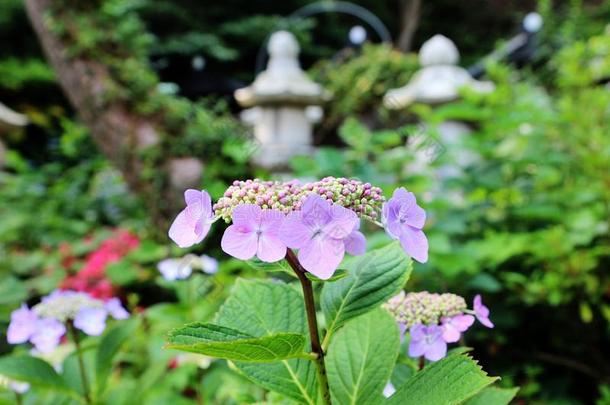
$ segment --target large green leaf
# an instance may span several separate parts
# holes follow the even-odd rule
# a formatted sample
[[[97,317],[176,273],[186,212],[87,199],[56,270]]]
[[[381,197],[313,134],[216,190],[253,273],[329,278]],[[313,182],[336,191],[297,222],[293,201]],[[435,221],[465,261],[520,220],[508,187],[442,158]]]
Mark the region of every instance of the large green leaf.
[[[237,361],[258,362],[271,362],[285,359],[302,357],[306,354],[303,352],[306,341],[305,336],[293,333],[280,333],[259,337],[254,337],[234,329],[212,324],[193,323],[174,330],[169,334],[167,347],[184,351]]]
[[[0,358],[0,374],[12,379],[29,383],[33,386],[37,386],[43,388],[66,393],[73,395],[77,395],[66,383],[64,379],[46,362],[37,358],[25,355],[19,355],[17,356],[8,356]]]
[[[400,345],[399,332],[395,321],[385,310],[377,309],[350,321],[338,331],[330,345],[326,359],[330,386],[333,402],[340,404],[376,404],[382,401],[382,390],[390,378],[398,353]]]
[[[503,388],[492,386],[485,388],[477,394],[464,403],[464,405],[508,405],[512,400],[518,392],[519,388]]]
[[[134,332],[138,323],[137,321],[132,319],[124,322],[120,322],[106,333],[103,337],[97,350],[95,362],[96,374],[96,385],[98,394],[102,392],[105,388],[108,377],[112,369],[113,360],[120,348]]]
[[[295,289],[287,284],[258,280],[248,280],[238,279],[230,296],[220,309],[214,323],[239,330],[246,334],[253,336],[262,336],[280,333],[292,333],[308,336],[305,311],[302,295]],[[317,386],[314,363],[308,360],[298,359],[291,359],[273,363],[261,364],[242,362],[236,362],[236,366],[251,380],[269,390],[275,391],[304,403],[315,404],[317,396]]]
[[[245,262],[255,270],[265,272],[283,272],[289,274],[295,278],[296,276],[294,272],[286,260],[282,260],[275,262],[270,263],[262,261],[256,257],[252,259]]]
[[[398,243],[394,242],[382,248],[373,250],[362,256],[353,258],[345,263],[348,273],[346,277],[333,283],[324,284],[321,297],[321,305],[325,315],[328,327],[327,335],[324,340],[325,348],[329,343],[330,336],[345,322],[378,306],[399,292],[407,281],[411,271],[411,260],[405,254]]]
[[[390,405],[419,405],[423,404],[446,405],[460,404],[498,379],[497,377],[489,377],[469,356],[456,352],[437,362],[430,364],[407,380],[386,402]]]

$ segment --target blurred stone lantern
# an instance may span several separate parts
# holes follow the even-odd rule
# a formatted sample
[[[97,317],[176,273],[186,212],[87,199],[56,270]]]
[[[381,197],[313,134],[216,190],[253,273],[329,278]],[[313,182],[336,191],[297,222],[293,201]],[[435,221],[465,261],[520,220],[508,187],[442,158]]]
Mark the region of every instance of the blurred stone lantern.
[[[300,66],[298,58],[300,49],[295,37],[288,31],[279,31],[272,34],[268,43],[269,61],[266,69],[258,75],[252,85],[235,91],[235,97],[240,106],[249,108],[241,112],[241,120],[254,127],[254,135],[259,145],[253,156],[254,163],[266,168],[273,168],[285,166],[293,155],[306,155],[311,153],[313,140],[312,131],[313,124],[319,122],[323,115],[322,104],[329,99],[328,93],[318,84],[309,79]]]
[[[16,112],[12,110],[0,102],[0,135],[5,132],[18,128],[25,127],[29,122],[26,116],[22,114]],[[0,169],[4,166],[5,162],[5,158],[6,150],[1,140],[0,141]]]
[[[460,96],[460,88],[467,87],[476,92],[485,93],[493,91],[495,87],[493,83],[474,79],[467,70],[459,66],[459,52],[453,41],[442,35],[435,35],[423,44],[419,53],[420,70],[413,75],[409,83],[400,88],[389,90],[384,97],[384,105],[391,109],[403,109],[414,103],[421,103],[436,106],[458,100]],[[430,172],[430,164],[442,154],[449,163],[440,167],[436,168],[434,172],[440,180],[447,179],[459,175],[463,168],[474,162],[478,157],[464,146],[466,135],[471,132],[470,127],[462,122],[449,120],[441,123],[436,127],[440,139],[434,139],[429,133],[429,128],[422,126],[420,132],[409,137],[409,147],[416,149],[413,163],[409,165],[408,170],[416,173]]]
[[[384,97],[384,103],[387,108],[394,109],[406,108],[413,103],[420,103],[436,106],[457,100],[460,96],[460,89],[466,87],[481,93],[491,92],[495,87],[493,83],[474,79],[466,70],[458,65],[460,55],[456,46],[450,39],[442,35],[435,35],[424,43],[419,52],[419,61],[422,68],[415,73],[407,85],[401,88],[389,90]],[[454,121],[446,121],[439,124],[436,128],[439,134],[439,140],[433,140],[427,133],[430,128],[420,127],[422,132],[411,137],[409,146],[416,149],[415,161],[408,169],[419,172],[425,171],[432,162],[442,154],[449,154],[453,164],[444,166],[438,169],[439,176],[443,178],[451,177],[460,173],[462,167],[466,166],[476,158],[463,144],[465,135],[472,131],[465,123]]]
[[[404,108],[415,102],[433,105],[437,105],[459,99],[459,89],[466,86],[480,92],[490,92],[495,88],[492,82],[479,81],[470,76],[467,70],[457,65],[459,61],[459,52],[453,41],[442,35],[435,35],[423,44],[419,53],[419,61],[422,68],[414,74],[410,82],[401,88],[389,90],[384,97],[384,103],[388,108],[397,109]]]

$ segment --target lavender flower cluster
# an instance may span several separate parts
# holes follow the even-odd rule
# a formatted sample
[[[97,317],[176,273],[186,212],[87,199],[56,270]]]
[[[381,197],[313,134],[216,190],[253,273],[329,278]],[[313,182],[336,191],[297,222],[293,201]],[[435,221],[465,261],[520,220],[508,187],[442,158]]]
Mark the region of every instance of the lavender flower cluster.
[[[399,241],[404,251],[416,260],[423,263],[428,260],[428,242],[423,230],[426,217],[425,211],[418,205],[415,196],[403,188],[396,189],[391,199],[386,202],[379,188],[356,180],[328,177],[322,180],[302,185],[296,180],[283,183],[257,180],[235,181],[212,207],[211,197],[206,191],[190,189],[185,191],[186,208],[179,213],[169,229],[169,236],[178,246],[186,248],[202,241],[215,221],[220,218],[232,223],[225,231],[221,241],[223,251],[241,260],[248,260],[256,256],[260,261],[273,262],[281,260],[287,255],[287,249],[298,249],[298,259],[304,269],[322,279],[328,279],[333,275],[346,253],[360,255],[366,252],[366,238],[360,231],[360,220],[364,218],[383,226],[390,237]],[[382,224],[374,220],[381,214]]]
[[[448,293],[442,294],[430,293],[425,291],[405,294],[404,291],[389,300],[384,306],[394,317],[403,331],[409,331],[410,336],[409,351],[409,356],[416,358],[422,356],[431,361],[438,361],[447,354],[447,344],[457,342],[465,331],[474,323],[475,317],[486,327],[493,328],[493,324],[489,318],[489,310],[482,302],[481,295],[476,295],[473,304],[473,309],[469,310],[464,299],[457,295]]]
[[[106,320],[109,315],[116,319],[125,319],[129,317],[129,313],[125,310],[118,298],[112,298],[104,302],[93,297],[86,293],[67,290],[57,290],[42,298],[41,302],[30,309],[24,304],[18,309],[12,312],[11,319],[7,333],[7,341],[11,344],[18,344],[28,342],[32,343],[39,352],[46,353],[53,351],[59,344],[66,332],[68,323],[72,323],[74,327],[92,336],[100,335],[105,328]]]
[[[301,185],[299,181],[295,180],[284,182],[262,181],[258,179],[242,181],[237,180],[226,190],[224,194],[213,207],[215,215],[224,219],[227,223],[231,221],[233,209],[242,204],[254,204],[264,209],[276,209],[286,214],[292,211],[299,210],[307,196],[313,193],[323,198],[355,212],[359,217],[374,220],[378,218],[382,205],[385,200],[379,187],[353,179],[328,177],[321,180]]]

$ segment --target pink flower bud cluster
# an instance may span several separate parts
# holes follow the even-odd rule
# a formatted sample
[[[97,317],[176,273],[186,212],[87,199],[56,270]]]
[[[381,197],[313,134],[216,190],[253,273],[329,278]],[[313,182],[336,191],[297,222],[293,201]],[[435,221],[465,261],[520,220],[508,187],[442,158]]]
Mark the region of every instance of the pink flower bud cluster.
[[[254,204],[259,206],[263,209],[276,209],[284,213],[300,210],[302,204],[308,195],[317,194],[323,198],[353,211],[362,218],[375,220],[379,217],[382,205],[385,200],[379,187],[373,186],[369,183],[363,183],[357,180],[342,178],[327,177],[319,181],[301,184],[296,180],[285,182],[262,181],[258,179],[242,181],[235,181],[213,207],[215,215],[223,218],[226,222],[230,222],[233,210],[237,206],[243,204]]]
[[[231,186],[226,190],[223,196],[213,205],[213,209],[216,216],[220,217],[228,223],[231,221],[233,209],[239,205],[244,204],[254,204],[259,206],[263,209],[276,209],[284,213],[291,212],[301,186],[297,180],[286,182],[263,181],[258,179],[244,181],[235,180]]]
[[[296,203],[293,209],[298,210],[304,199],[308,194],[315,193],[319,195],[323,198],[353,211],[362,218],[376,220],[380,214],[381,208],[385,199],[382,194],[382,190],[378,187],[373,186],[369,183],[363,183],[359,180],[343,178],[327,177],[321,180],[303,185]]]
[[[440,294],[425,292],[413,292],[407,294],[403,291],[387,302],[384,307],[392,313],[398,322],[404,324],[408,330],[415,324],[431,325],[434,324],[439,324],[442,317],[452,317],[464,313],[467,309],[467,305],[464,299],[460,296],[449,293]]]

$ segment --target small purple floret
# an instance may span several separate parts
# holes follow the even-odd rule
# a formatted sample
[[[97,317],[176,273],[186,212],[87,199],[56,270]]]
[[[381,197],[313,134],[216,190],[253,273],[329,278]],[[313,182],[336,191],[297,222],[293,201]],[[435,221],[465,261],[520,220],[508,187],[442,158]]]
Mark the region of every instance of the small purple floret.
[[[441,327],[437,325],[433,325],[425,326],[421,324],[415,324],[410,330],[411,340],[409,346],[409,356],[415,358],[423,356],[430,361],[437,361],[445,357],[447,350],[447,344],[443,337],[443,332]]]
[[[477,294],[474,299],[473,306],[474,311],[476,317],[480,323],[489,328],[494,328],[494,325],[489,318],[490,311],[482,302],[481,294]]]
[[[399,240],[404,251],[420,263],[425,263],[428,259],[428,241],[422,229],[425,223],[426,217],[425,211],[417,204],[414,194],[403,188],[399,188],[394,191],[392,198],[383,204],[382,213],[383,222],[387,233],[391,238]]]

